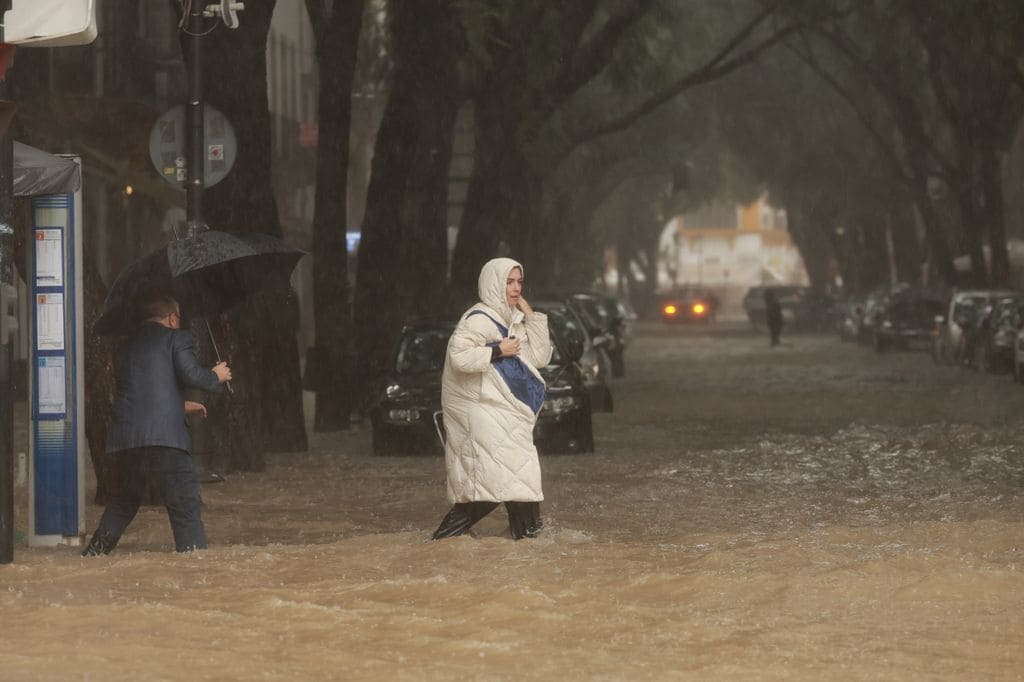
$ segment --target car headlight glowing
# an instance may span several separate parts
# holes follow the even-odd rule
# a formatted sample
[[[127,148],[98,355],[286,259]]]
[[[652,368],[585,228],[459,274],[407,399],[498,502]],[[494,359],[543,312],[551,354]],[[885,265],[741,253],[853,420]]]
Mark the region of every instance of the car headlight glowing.
[[[677,307],[673,304],[668,304],[663,307],[663,311],[665,315],[671,316],[675,316],[678,311]]]
[[[705,313],[706,309],[705,305],[702,303],[696,303],[692,306],[692,310],[695,315],[702,315]]]

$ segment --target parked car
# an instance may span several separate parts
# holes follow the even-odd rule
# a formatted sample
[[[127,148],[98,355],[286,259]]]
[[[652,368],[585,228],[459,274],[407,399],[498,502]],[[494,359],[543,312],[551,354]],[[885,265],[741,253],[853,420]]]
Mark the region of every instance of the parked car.
[[[561,300],[567,304],[585,324],[594,344],[608,357],[610,368],[610,376],[617,377],[625,376],[625,351],[632,336],[632,324],[636,317],[630,308],[615,298],[607,295],[589,291],[569,291],[546,294],[543,298]]]
[[[627,302],[614,296],[603,296],[602,301],[611,323],[611,332],[615,342],[609,346],[609,353],[613,378],[625,376],[625,351],[632,339],[633,325],[638,316]]]
[[[794,317],[793,328],[800,331],[826,332],[834,328],[842,307],[840,301],[831,293],[809,288],[804,290],[794,307],[793,313]]]
[[[862,318],[864,313],[864,298],[852,298],[837,306],[836,323],[836,327],[840,340],[845,342],[856,341],[858,336]]]
[[[617,312],[613,314],[613,318],[619,322],[621,328],[619,332],[624,341],[624,345],[628,346],[633,337],[634,326],[639,316],[627,299],[614,296],[609,296],[605,298],[606,307],[614,307]]]
[[[879,305],[876,322],[873,328],[873,347],[880,352],[893,348],[913,350],[930,350],[935,317],[944,310],[945,299],[938,293],[915,289],[902,289],[893,292]]]
[[[857,336],[857,341],[862,344],[873,344],[875,336],[875,329],[880,323],[881,313],[893,292],[898,290],[902,287],[898,286],[885,286],[876,288],[868,292],[864,299],[863,310],[859,320],[859,324]]]
[[[403,330],[396,348],[391,371],[375,392],[374,402],[369,412],[372,430],[372,451],[374,455],[440,454],[443,449],[443,420],[441,414],[441,383],[448,342],[456,323],[450,320],[424,320],[409,324]],[[592,452],[594,448],[590,396],[578,362],[584,351],[582,336],[573,336],[571,327],[578,322],[566,322],[556,312],[549,314],[549,330],[553,347],[552,360],[540,371],[547,385],[546,399],[534,429],[535,440],[540,452]]]
[[[456,324],[450,320],[422,320],[405,326],[396,345],[389,373],[374,392],[374,401],[369,412],[372,430],[372,450],[374,455],[440,453],[442,449],[435,414],[440,412],[441,378],[449,339]]]
[[[1014,363],[1014,346],[1024,318],[1024,292],[1009,296],[1001,296],[991,300],[989,311],[976,327],[976,338],[973,344],[973,355],[972,366],[980,371],[995,373],[1004,373],[1012,370]]]
[[[1012,366],[1014,380],[1018,383],[1024,383],[1024,324],[1015,337],[1014,344]]]
[[[997,291],[972,289],[970,290],[954,290],[942,314],[936,317],[932,348],[932,358],[936,364],[960,364],[965,360],[964,353],[966,346],[965,331],[974,321],[979,307],[986,305],[991,298],[1006,295],[1011,295],[1015,292],[1004,290]]]
[[[588,453],[594,451],[591,398],[579,362],[584,353],[585,341],[584,335],[577,322],[564,312],[557,310],[547,310],[553,350],[551,361],[540,371],[547,385],[546,398],[534,430],[535,441],[540,452],[553,452]]]
[[[715,320],[719,304],[718,299],[707,289],[688,287],[669,294],[663,297],[659,308],[662,320],[668,323],[683,322],[692,322],[709,323]]]
[[[593,412],[612,412],[614,407],[613,397],[609,385],[611,374],[611,359],[603,347],[606,337],[599,337],[603,346],[595,345],[595,341],[588,326],[575,310],[566,301],[559,299],[550,300],[541,299],[530,301],[533,308],[550,316],[554,313],[561,314],[565,325],[574,334],[578,332],[583,338],[583,346],[581,356],[577,361],[590,396]]]
[[[606,306],[602,296],[592,292],[580,291],[571,291],[552,295],[545,298],[554,298],[563,301],[574,310],[578,317],[582,319],[592,337],[596,339],[607,337],[605,343],[609,344],[614,342],[612,329],[613,325],[612,318]]]

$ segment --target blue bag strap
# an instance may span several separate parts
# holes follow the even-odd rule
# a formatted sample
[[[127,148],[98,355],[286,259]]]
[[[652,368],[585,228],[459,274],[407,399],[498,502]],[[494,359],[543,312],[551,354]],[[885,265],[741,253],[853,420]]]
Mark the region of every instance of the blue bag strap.
[[[497,326],[503,337],[507,337],[509,332],[508,328],[503,325],[487,313],[481,310],[474,310],[466,315],[467,319],[474,315],[483,315],[489,319]]]

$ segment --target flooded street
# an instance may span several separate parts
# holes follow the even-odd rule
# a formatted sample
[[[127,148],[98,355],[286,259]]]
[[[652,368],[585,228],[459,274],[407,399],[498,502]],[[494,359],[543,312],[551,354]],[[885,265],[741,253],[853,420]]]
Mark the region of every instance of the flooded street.
[[[538,540],[512,542],[501,509],[479,524],[472,536],[431,543],[427,539],[446,510],[443,460],[429,457],[372,458],[368,425],[344,434],[314,434],[309,455],[272,455],[267,473],[230,475],[227,482],[202,488],[211,549],[188,556],[174,554],[165,511],[144,507],[111,557],[80,559],[77,548],[16,549],[15,564],[0,567],[0,678],[5,680],[452,679],[1024,679],[1024,389],[1009,378],[934,366],[924,353],[877,353],[830,336],[783,336],[784,346],[770,349],[767,334],[725,324],[710,329],[642,324],[627,355],[627,376],[614,382],[615,413],[594,415],[597,454],[542,457],[547,529]],[[88,505],[90,530],[101,509]]]

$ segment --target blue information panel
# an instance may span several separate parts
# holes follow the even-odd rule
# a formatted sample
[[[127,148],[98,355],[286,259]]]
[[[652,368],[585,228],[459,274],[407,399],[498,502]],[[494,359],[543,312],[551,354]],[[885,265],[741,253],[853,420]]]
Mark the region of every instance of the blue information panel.
[[[33,238],[31,284],[33,301],[32,320],[31,386],[33,481],[31,500],[32,536],[77,536],[80,532],[81,499],[79,444],[80,422],[85,417],[80,412],[78,365],[80,340],[77,329],[80,301],[75,254],[81,251],[77,246],[75,194],[38,197],[32,200]]]

